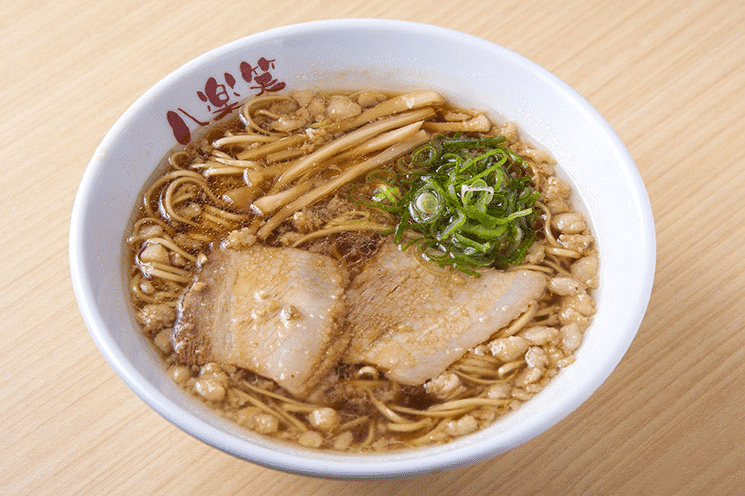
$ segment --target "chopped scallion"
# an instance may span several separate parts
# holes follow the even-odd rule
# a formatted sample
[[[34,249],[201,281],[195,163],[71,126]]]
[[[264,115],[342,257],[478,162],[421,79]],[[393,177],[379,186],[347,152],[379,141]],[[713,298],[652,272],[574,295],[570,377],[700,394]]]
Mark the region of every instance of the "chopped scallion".
[[[470,274],[476,274],[475,269],[482,267],[506,268],[522,261],[535,237],[534,221],[537,215],[535,204],[541,195],[532,187],[528,162],[502,144],[504,137],[473,138],[457,135],[453,137],[438,136],[409,155],[397,161],[395,171],[371,174],[367,180],[377,185],[370,200],[360,202],[398,215],[398,222],[394,230],[394,241],[405,248],[415,243],[425,259],[441,265],[449,265]]]

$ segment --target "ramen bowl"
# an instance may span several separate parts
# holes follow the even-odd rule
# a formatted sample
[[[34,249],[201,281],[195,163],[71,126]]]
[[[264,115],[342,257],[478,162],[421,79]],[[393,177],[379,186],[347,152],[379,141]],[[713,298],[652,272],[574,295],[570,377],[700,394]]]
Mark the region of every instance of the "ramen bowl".
[[[92,338],[115,372],[146,404],[183,431],[216,448],[253,463],[282,471],[322,477],[357,479],[403,477],[456,468],[497,456],[538,436],[562,420],[592,395],[622,360],[642,321],[651,292],[655,263],[655,231],[648,197],[634,162],[613,129],[586,100],[560,80],[536,64],[498,45],[469,35],[437,27],[398,21],[356,19],[323,21],[284,27],[248,36],[204,54],[164,78],[142,96],[122,116],[104,138],[85,171],[73,208],[70,235],[71,274],[78,303]],[[539,394],[485,429],[442,445],[374,454],[334,452],[287,444],[249,431],[217,415],[168,378],[163,363],[148,337],[139,332],[130,308],[125,238],[138,194],[166,153],[252,96],[288,91],[294,88],[406,90],[416,88],[436,89],[458,106],[486,110],[495,121],[516,121],[524,138],[551,152],[573,189],[573,202],[587,217],[599,251],[599,287],[594,293],[598,310],[572,365],[562,370]]]

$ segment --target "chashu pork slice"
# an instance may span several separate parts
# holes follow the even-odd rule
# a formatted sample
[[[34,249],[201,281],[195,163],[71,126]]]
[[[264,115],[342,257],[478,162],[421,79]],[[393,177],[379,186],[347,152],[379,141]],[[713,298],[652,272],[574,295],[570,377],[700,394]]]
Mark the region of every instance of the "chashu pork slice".
[[[297,249],[254,246],[247,249],[221,249],[214,251],[180,301],[172,338],[173,347],[182,363],[201,365],[210,361],[241,367],[273,380],[292,394],[302,398],[326,375],[344,352],[349,342],[349,334],[342,333],[345,313],[344,289],[347,283],[347,274],[336,261],[329,257]]]
[[[483,272],[478,279],[451,269],[443,270],[426,267],[418,261],[412,250],[402,251],[393,243],[386,243],[356,277],[351,282],[347,292],[348,307],[347,319],[353,333],[352,341],[343,359],[349,363],[369,363],[384,371],[389,378],[404,384],[412,385],[421,384],[441,374],[446,368],[472,348],[485,341],[494,333],[515,319],[543,294],[546,284],[545,276],[538,272],[527,270],[504,271],[490,270]]]

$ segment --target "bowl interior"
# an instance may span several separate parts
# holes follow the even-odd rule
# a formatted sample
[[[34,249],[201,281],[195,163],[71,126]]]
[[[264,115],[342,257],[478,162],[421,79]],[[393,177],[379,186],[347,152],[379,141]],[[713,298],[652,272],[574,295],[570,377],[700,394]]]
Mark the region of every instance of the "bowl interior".
[[[507,450],[549,429],[587,399],[605,380],[626,352],[641,322],[650,295],[655,261],[655,235],[649,200],[634,163],[616,134],[588,102],[550,73],[509,50],[468,35],[436,27],[405,22],[357,19],[317,22],[280,28],[244,38],[207,53],[163,79],[131,106],[102,141],[85,172],[74,206],[70,236],[70,261],[75,292],[86,323],[99,349],[130,388],[156,411],[188,433],[220,449],[259,464],[286,471],[329,477],[380,477],[419,474],[476,462]],[[573,187],[575,204],[588,216],[600,254],[600,287],[595,293],[598,311],[573,364],[559,374],[543,392],[487,429],[439,447],[377,455],[358,455],[321,452],[278,443],[233,426],[196,403],[166,377],[160,360],[135,328],[130,314],[123,260],[123,240],[137,196],[162,157],[179,142],[250,96],[308,87],[334,89],[374,88],[397,91],[423,87],[439,90],[455,104],[487,110],[495,120],[514,120],[527,138],[550,152]]]

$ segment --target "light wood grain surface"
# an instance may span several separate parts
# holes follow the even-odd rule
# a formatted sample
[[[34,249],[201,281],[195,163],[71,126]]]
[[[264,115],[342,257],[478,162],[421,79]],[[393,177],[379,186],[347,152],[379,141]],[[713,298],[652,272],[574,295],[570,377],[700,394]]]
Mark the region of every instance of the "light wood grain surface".
[[[0,494],[252,494],[256,495],[561,494],[742,494],[745,490],[745,221],[745,4],[740,0],[577,0],[545,2],[527,0],[477,1],[338,0],[293,2],[256,0],[248,2],[178,1],[4,0],[0,9],[0,164],[2,288],[0,295],[0,426]],[[500,44],[544,66],[584,95],[614,127],[636,161],[649,192],[657,225],[658,261],[655,286],[645,320],[624,361],[591,399],[550,431],[500,457],[454,471],[406,480],[361,483],[318,480],[275,472],[246,463],[203,444],[169,424],[130,392],[97,350],[84,325],[72,292],[67,259],[69,220],[76,188],[96,146],[123,111],[150,86],[179,66],[214,47],[261,30],[297,22],[340,17],[372,17],[411,20],[457,29]]]

